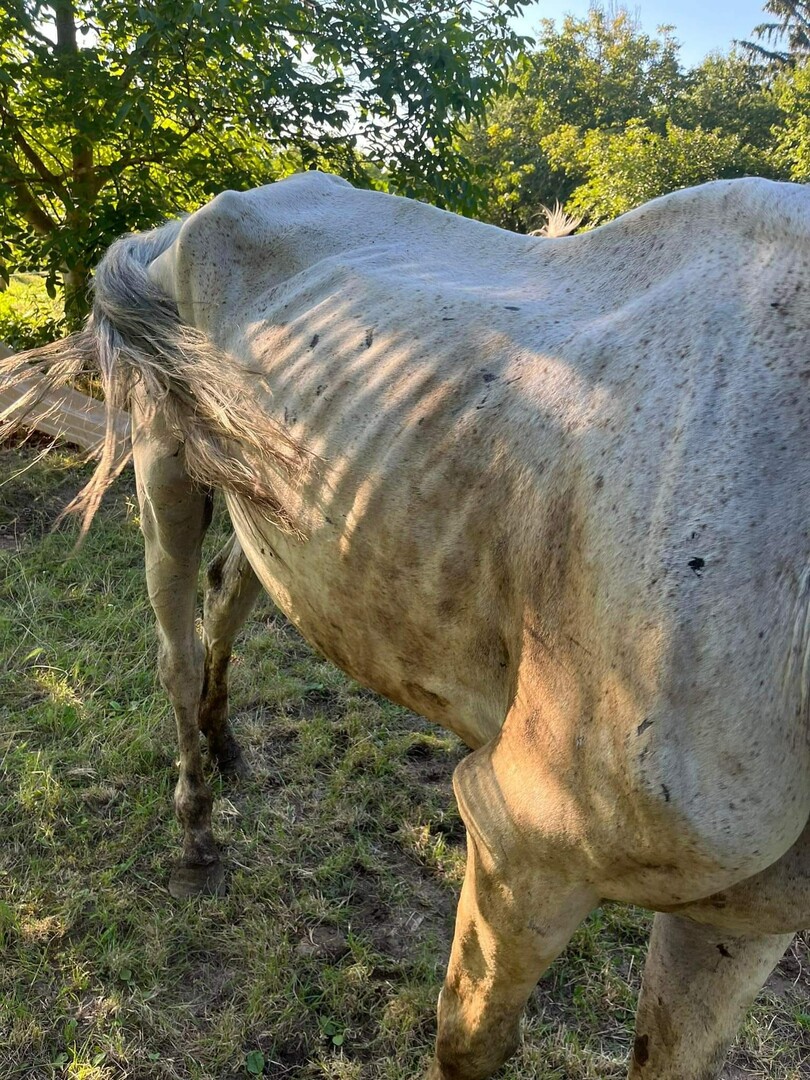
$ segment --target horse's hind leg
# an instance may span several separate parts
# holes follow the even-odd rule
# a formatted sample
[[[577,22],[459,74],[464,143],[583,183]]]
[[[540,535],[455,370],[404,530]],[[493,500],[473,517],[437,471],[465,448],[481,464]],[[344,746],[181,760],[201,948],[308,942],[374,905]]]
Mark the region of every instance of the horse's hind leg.
[[[677,916],[658,913],[655,918],[636,1021],[636,1036],[629,1080],[714,1080],[719,1076],[729,1046],[748,1007],[791,941],[792,935],[739,936]]]
[[[193,485],[186,472],[182,445],[172,436],[159,415],[145,417],[143,404],[135,393],[132,403],[134,437],[133,454],[144,539],[147,588],[157,622],[159,643],[159,675],[175,712],[179,749],[179,774],[175,792],[175,812],[183,830],[183,857],[171,876],[169,890],[175,897],[219,889],[222,879],[221,864],[211,828],[212,794],[204,779],[198,725],[198,715],[203,679],[203,650],[195,629],[196,595],[202,541],[211,516],[211,497]]]
[[[236,537],[233,533],[207,567],[204,607],[203,640],[205,650],[203,686],[199,712],[199,727],[206,737],[210,753],[223,774],[243,775],[246,769],[240,748],[232,732],[228,719],[228,668],[234,639],[250,612],[261,589],[259,581],[246,558]]]

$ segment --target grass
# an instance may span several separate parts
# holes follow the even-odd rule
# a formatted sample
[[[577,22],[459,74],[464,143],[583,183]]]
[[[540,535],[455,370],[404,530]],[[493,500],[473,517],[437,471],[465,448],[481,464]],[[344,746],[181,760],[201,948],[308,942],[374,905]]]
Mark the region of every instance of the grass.
[[[11,278],[7,289],[0,291],[0,342],[4,342],[15,349],[23,349],[42,344],[59,336],[59,329],[63,316],[62,306],[58,300],[48,295],[44,276],[37,274],[14,274]]]
[[[38,462],[34,447],[11,447],[0,456],[0,731],[0,1078],[235,1080],[253,1075],[340,1080],[401,1080],[416,1077],[429,1056],[435,1030],[434,1005],[449,947],[454,906],[463,870],[463,832],[452,798],[449,776],[464,751],[455,738],[366,691],[312,652],[267,600],[260,604],[237,648],[232,673],[232,711],[255,776],[232,787],[216,782],[215,825],[231,873],[222,898],[176,903],[165,889],[179,836],[170,811],[176,746],[169,709],[155,678],[155,640],[142,572],[142,551],[131,481],[125,478],[104,507],[82,550],[71,559],[71,530],[49,534],[46,527],[82,477],[74,456],[61,450]],[[528,1010],[525,1047],[502,1075],[507,1080],[619,1080],[624,1074],[650,916],[612,905],[594,914],[541,983]],[[810,1076],[810,1012],[806,941],[799,940],[747,1019],[724,1076],[792,1080]],[[216,519],[211,546],[224,539],[226,524]]]

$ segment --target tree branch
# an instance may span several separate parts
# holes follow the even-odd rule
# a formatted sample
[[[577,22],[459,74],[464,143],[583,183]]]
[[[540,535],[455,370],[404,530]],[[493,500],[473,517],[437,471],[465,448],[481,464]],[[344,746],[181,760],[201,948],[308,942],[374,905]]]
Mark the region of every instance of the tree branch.
[[[26,34],[38,40],[40,44],[46,46],[50,52],[53,50],[54,43],[38,30],[34,22],[27,14],[22,4],[14,4],[11,14],[18,21],[19,25]]]
[[[70,203],[69,192],[58,176],[48,168],[24,136],[15,116],[0,101],[0,116],[8,125],[14,142],[32,166],[41,180],[50,186],[57,195],[65,202]]]
[[[49,235],[57,230],[57,224],[41,206],[24,181],[15,179],[11,183],[21,212],[32,227],[38,232],[44,235]]]
[[[107,182],[111,177],[118,175],[126,169],[134,166],[146,164],[161,164],[187,142],[189,138],[201,129],[204,121],[202,117],[198,117],[177,142],[173,143],[171,147],[164,151],[140,156],[123,155],[112,163],[98,167],[97,171],[99,175],[104,177],[103,183]]]

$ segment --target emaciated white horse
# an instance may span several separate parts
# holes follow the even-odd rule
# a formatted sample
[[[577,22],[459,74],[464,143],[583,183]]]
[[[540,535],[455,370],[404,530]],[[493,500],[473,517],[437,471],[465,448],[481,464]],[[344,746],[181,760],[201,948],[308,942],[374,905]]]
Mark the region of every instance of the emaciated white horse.
[[[149,591],[160,629],[162,678],[176,714],[181,756],[176,805],[185,841],[175,893],[217,888],[221,877],[197,728],[223,767],[238,765],[239,751],[227,723],[226,668],[233,638],[262,584],[311,643],[355,678],[459,734],[474,750],[455,772],[455,791],[468,832],[468,866],[439,1014],[434,1080],[475,1080],[489,1076],[514,1049],[526,997],[587,913],[606,898],[657,911],[637,1022],[632,1080],[707,1080],[717,1075],[741,1015],[796,931],[810,922],[810,191],[760,180],[721,182],[667,196],[590,233],[558,240],[515,235],[400,198],[355,189],[337,178],[309,173],[246,194],[227,192],[182,222],[117,242],[97,269],[94,319],[83,334],[6,368],[9,380],[38,375],[51,386],[87,364],[99,367],[111,405],[131,405]],[[194,634],[195,590],[212,488],[224,489],[236,536],[209,569],[203,642]],[[90,515],[116,466],[112,420],[106,451],[83,503]]]

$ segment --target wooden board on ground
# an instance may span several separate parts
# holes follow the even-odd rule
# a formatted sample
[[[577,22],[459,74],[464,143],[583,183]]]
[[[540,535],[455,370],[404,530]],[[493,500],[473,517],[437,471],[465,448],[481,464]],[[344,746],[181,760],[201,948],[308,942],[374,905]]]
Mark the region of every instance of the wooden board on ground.
[[[42,403],[48,411],[37,409],[36,430],[48,435],[59,437],[86,450],[95,450],[102,442],[106,428],[106,414],[103,404],[76,390],[67,387],[47,394]],[[0,388],[0,416],[9,421],[15,420],[15,405],[35,383],[26,382],[11,389]],[[121,447],[126,452],[129,447],[129,416],[121,411],[116,420],[116,428],[121,440]],[[13,354],[0,342],[0,359]]]

